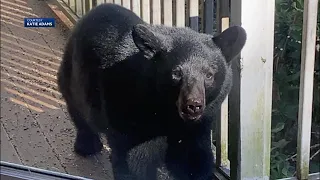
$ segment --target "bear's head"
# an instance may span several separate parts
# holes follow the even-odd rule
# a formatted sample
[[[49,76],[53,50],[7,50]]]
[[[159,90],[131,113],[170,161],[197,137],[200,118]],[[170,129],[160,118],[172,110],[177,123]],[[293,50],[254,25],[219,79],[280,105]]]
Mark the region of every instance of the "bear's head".
[[[149,25],[145,24],[139,24],[133,27],[132,36],[135,44],[145,57],[155,63],[155,69],[156,83],[159,90],[159,95],[164,108],[169,107],[174,107],[181,118],[185,121],[194,122],[198,121],[209,106],[218,109],[230,90],[232,85],[232,73],[230,65],[232,60],[240,53],[246,41],[246,32],[242,27],[234,26],[227,29],[217,36],[213,36],[206,34],[196,32],[188,28],[181,28]]]

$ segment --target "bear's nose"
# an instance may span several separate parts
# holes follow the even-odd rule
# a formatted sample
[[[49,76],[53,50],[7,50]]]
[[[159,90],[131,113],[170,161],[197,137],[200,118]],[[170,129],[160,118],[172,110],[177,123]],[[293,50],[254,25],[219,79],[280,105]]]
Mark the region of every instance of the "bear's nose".
[[[202,101],[199,99],[189,99],[188,101],[187,99],[186,108],[186,113],[190,114],[191,115],[198,115],[203,112],[203,106],[204,108]]]

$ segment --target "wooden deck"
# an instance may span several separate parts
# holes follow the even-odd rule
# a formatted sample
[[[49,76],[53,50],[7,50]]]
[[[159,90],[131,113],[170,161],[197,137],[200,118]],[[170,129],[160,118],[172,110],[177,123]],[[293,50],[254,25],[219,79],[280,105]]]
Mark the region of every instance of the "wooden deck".
[[[23,22],[23,18],[28,17],[54,17],[47,5],[44,1],[28,0],[1,0],[1,160],[44,169],[54,171],[95,179],[112,179],[110,164],[108,161],[108,152],[105,148],[101,154],[88,158],[82,158],[76,155],[73,151],[73,144],[75,136],[75,131],[73,126],[68,119],[68,115],[65,109],[65,104],[60,94],[57,90],[56,77],[56,73],[60,63],[63,49],[67,37],[67,33],[57,20],[55,28],[24,28]]]

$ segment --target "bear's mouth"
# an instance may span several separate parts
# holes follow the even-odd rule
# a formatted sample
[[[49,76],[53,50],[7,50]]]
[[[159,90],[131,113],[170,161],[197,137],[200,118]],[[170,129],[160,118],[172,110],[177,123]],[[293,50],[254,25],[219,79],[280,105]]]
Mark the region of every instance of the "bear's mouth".
[[[185,111],[180,111],[179,114],[181,118],[185,121],[198,121],[202,116],[202,114],[190,114],[183,112]]]
[[[195,81],[197,82],[193,82],[193,84],[187,83],[182,85],[179,94],[178,98],[176,102],[176,105],[178,109],[179,116],[185,121],[192,121],[194,122],[199,121],[203,114],[206,106],[205,92],[205,88],[202,82],[203,81]]]

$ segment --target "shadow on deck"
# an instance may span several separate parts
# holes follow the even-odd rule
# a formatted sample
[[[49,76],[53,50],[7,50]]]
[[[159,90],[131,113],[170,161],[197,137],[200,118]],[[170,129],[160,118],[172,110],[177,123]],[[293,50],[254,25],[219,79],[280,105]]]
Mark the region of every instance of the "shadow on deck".
[[[73,144],[75,136],[75,131],[73,126],[68,119],[69,118],[65,108],[65,104],[60,94],[57,89],[56,75],[62,55],[63,48],[67,37],[66,31],[56,22],[56,28],[24,28],[23,18],[30,17],[54,17],[46,3],[43,1],[27,0],[2,0],[1,3],[1,161],[4,161],[55,171],[96,179],[111,179],[111,167],[108,161],[108,151],[105,149],[98,155],[88,158],[82,158],[76,155],[73,151]]]

